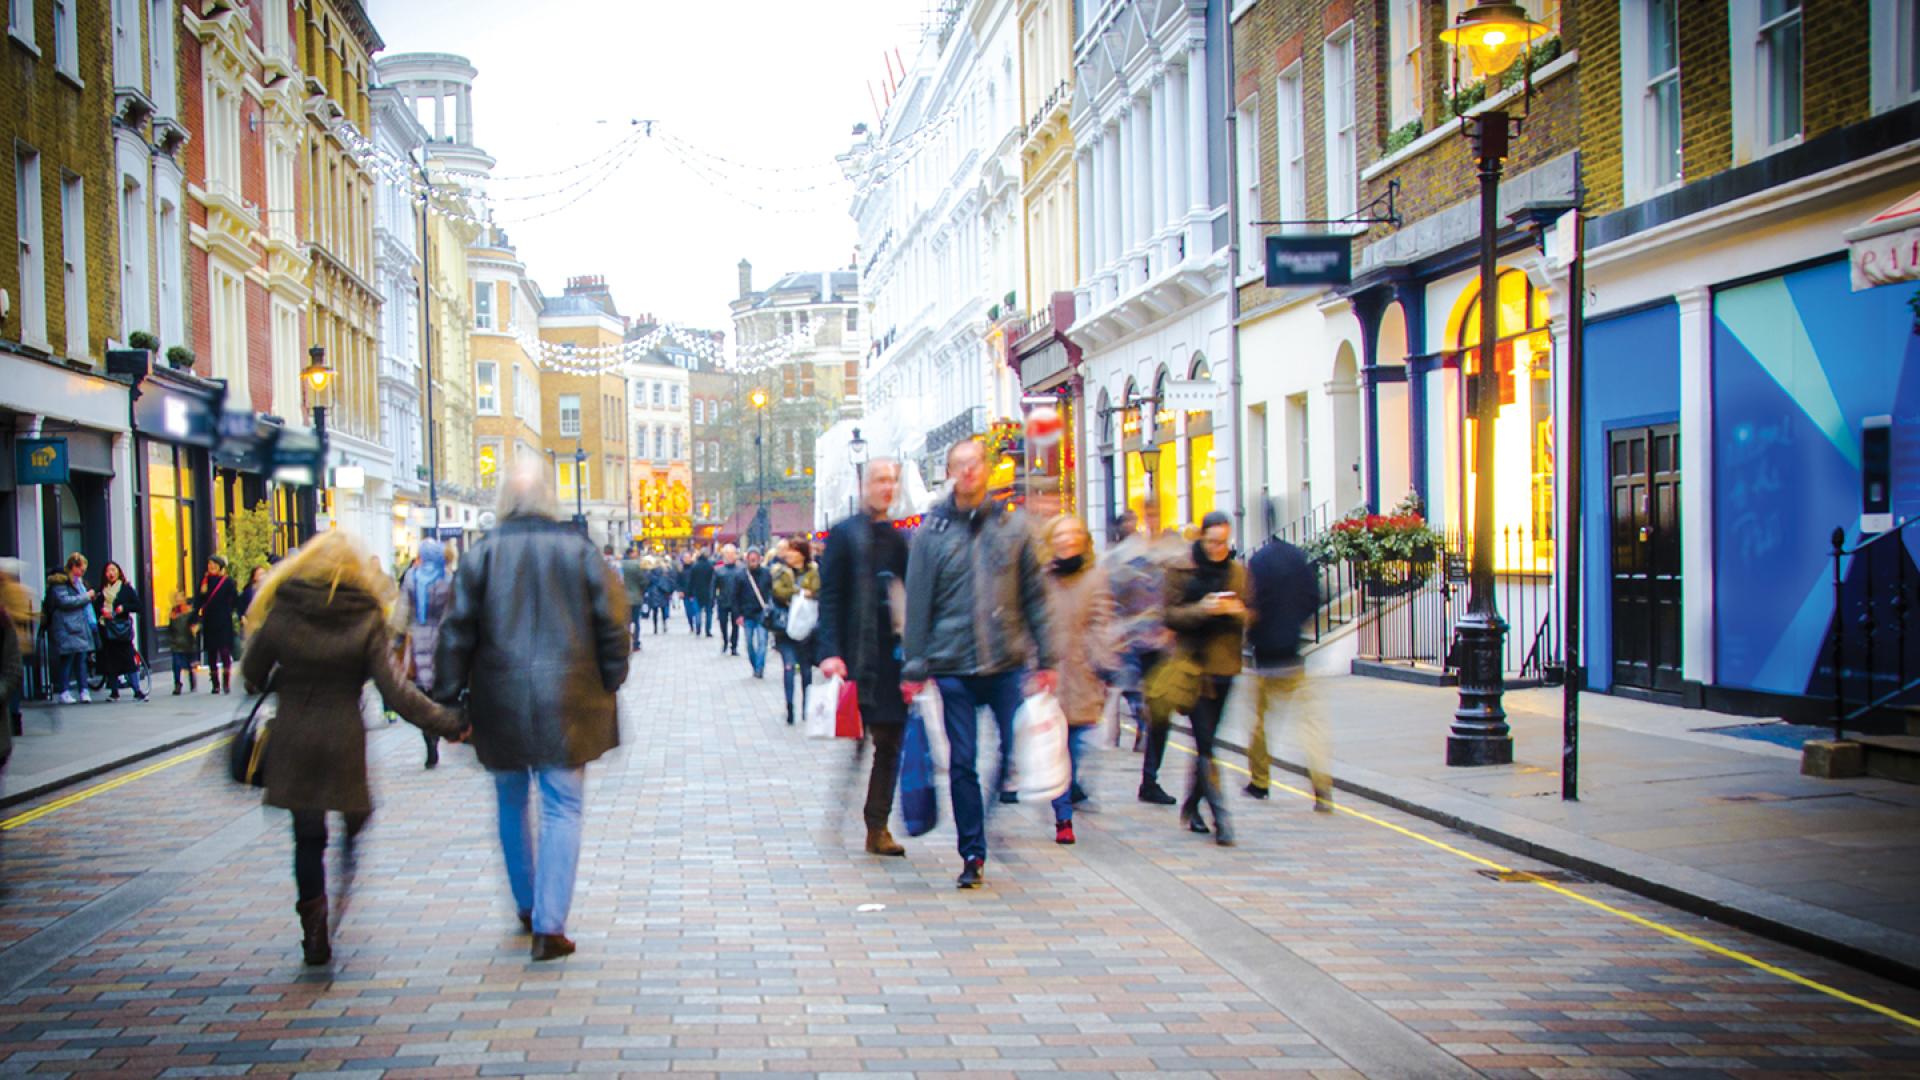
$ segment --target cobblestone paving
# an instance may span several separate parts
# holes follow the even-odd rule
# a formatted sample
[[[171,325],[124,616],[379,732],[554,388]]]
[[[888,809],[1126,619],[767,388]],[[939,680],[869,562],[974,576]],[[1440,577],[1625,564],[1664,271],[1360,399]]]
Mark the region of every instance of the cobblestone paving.
[[[218,781],[204,758],[144,778],[8,831],[0,855],[0,1072],[40,1075],[479,1076],[574,1072],[814,1075],[860,1072],[1001,1075],[1470,1075],[1529,1077],[1920,1075],[1920,1030],[1531,885],[1488,880],[1473,862],[1352,815],[1316,815],[1284,793],[1265,805],[1233,796],[1240,847],[1225,850],[1179,830],[1170,811],[1133,802],[1139,758],[1104,746],[1093,757],[1080,845],[1056,847],[1045,806],[1004,807],[992,819],[988,888],[959,893],[950,828],[910,841],[908,860],[860,855],[849,746],[807,742],[780,720],[778,667],[763,682],[683,633],[649,638],[623,702],[624,748],[591,771],[581,880],[570,929],[582,952],[559,964],[530,964],[506,897],[494,844],[491,787],[464,747],[425,773],[412,729],[390,728],[374,737],[378,810],[331,969],[299,965],[286,819]],[[1598,885],[1574,890],[1913,1016],[1920,994]],[[1515,857],[1380,807],[1355,809],[1511,867]],[[1174,752],[1167,771],[1182,781],[1189,758]]]

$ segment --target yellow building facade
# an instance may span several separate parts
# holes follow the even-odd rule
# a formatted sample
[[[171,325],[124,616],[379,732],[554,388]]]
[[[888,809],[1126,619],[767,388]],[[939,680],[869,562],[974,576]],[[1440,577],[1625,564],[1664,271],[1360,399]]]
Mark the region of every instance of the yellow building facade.
[[[473,327],[470,338],[474,375],[473,431],[476,443],[475,469],[480,490],[490,492],[517,460],[544,455],[541,377],[537,357],[529,354],[523,337],[536,331],[542,298],[503,231],[495,229],[484,232],[468,249],[468,267],[473,289]]]
[[[477,228],[464,219],[435,211],[430,217],[430,247],[426,261],[429,286],[432,409],[427,418],[437,455],[443,502],[474,502],[479,485],[474,426],[474,376],[471,334],[473,326],[472,280],[467,263],[467,248],[478,236]],[[453,515],[442,514],[446,520],[463,519],[465,507],[455,506]]]
[[[592,352],[622,347],[628,322],[618,313],[604,279],[596,275],[569,278],[562,295],[544,297],[538,332],[540,342],[564,351],[541,374],[542,427],[544,447],[552,456],[561,515],[584,514],[592,541],[623,550],[629,540],[631,452],[628,437],[629,390],[626,376],[618,371],[578,373],[569,369],[564,350],[588,353],[578,363],[592,370],[608,363],[605,355]]]
[[[1027,128],[1022,146],[1023,182],[1022,190],[1026,264],[1023,296],[1029,298],[1029,307],[1038,311],[1055,292],[1072,290],[1076,283],[1078,231],[1073,138],[1068,119],[1073,89],[1074,6],[1070,0],[1021,0],[1018,16],[1022,104]]]

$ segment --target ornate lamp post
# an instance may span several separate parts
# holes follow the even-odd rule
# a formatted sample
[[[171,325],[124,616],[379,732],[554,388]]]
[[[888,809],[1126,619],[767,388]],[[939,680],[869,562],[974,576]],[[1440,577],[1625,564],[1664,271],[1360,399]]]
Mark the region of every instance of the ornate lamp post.
[[[1446,761],[1451,766],[1510,764],[1513,759],[1512,737],[1503,706],[1503,650],[1506,624],[1497,610],[1493,565],[1495,436],[1498,398],[1494,356],[1498,341],[1497,248],[1499,182],[1515,119],[1502,108],[1462,117],[1462,129],[1473,145],[1479,171],[1481,222],[1480,251],[1480,337],[1477,362],[1468,391],[1473,428],[1472,473],[1475,482],[1472,515],[1468,609],[1457,624],[1455,646],[1459,658],[1459,699],[1447,743]],[[1491,83],[1549,29],[1528,19],[1520,3],[1483,0],[1459,15],[1454,26],[1440,33],[1440,39],[1469,54],[1481,76]],[[1458,56],[1453,79],[1458,84]]]
[[[328,455],[327,407],[318,403],[320,395],[329,388],[334,372],[327,364],[325,348],[315,343],[309,350],[309,363],[302,373],[302,377],[309,387],[313,430],[319,445],[320,469],[302,497],[302,540],[310,538],[317,529],[319,506],[318,490],[326,483],[326,463]]]
[[[868,460],[869,443],[862,437],[860,429],[855,427],[848,447],[849,457],[856,470],[856,507],[864,497],[864,467]]]
[[[760,534],[758,542],[763,547],[769,542],[770,523],[767,519],[768,511],[765,492],[765,474],[764,429],[765,410],[769,400],[767,392],[760,387],[751,391],[750,402],[755,411],[757,428],[755,443],[758,462],[756,480],[758,509],[755,525]]]

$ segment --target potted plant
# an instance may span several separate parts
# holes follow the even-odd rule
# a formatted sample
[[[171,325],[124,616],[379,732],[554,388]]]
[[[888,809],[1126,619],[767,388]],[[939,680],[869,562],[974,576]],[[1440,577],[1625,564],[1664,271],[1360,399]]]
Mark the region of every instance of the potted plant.
[[[148,332],[142,331],[136,331],[128,335],[128,345],[130,349],[145,351],[151,353],[159,350],[160,344],[156,336]]]
[[[1308,543],[1308,554],[1322,561],[1346,561],[1374,597],[1401,595],[1416,590],[1431,573],[1442,538],[1425,522],[1418,497],[1410,494],[1388,514],[1374,514],[1358,508]]]
[[[182,345],[176,345],[166,350],[166,358],[176,369],[191,370],[196,362],[196,357],[192,350]]]

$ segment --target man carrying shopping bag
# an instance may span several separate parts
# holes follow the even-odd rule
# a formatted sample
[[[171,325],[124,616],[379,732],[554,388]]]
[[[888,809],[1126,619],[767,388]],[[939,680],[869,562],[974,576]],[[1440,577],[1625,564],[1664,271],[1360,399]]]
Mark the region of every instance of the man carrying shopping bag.
[[[855,686],[862,722],[872,739],[873,757],[864,811],[867,832],[865,850],[874,855],[903,856],[906,850],[890,835],[888,820],[899,773],[907,703],[897,690],[901,681],[900,633],[904,623],[904,584],[908,560],[907,546],[886,516],[898,488],[899,464],[891,459],[868,462],[864,478],[862,512],[847,518],[830,530],[821,568],[822,585],[816,636],[822,673],[829,678],[849,679]]]

